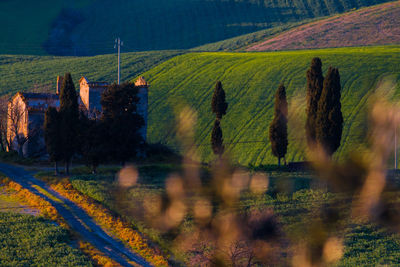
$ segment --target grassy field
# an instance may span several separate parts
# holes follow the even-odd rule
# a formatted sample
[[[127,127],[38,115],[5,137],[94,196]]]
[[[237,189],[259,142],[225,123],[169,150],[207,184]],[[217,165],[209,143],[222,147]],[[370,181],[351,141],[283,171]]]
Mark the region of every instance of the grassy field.
[[[0,28],[0,54],[29,54],[42,55],[48,53],[54,55],[99,55],[113,52],[114,39],[119,36],[125,41],[124,51],[137,51],[167,49],[186,49],[279,25],[283,23],[300,21],[304,19],[331,15],[364,6],[368,6],[389,1],[387,0],[335,0],[331,1],[315,0],[311,2],[307,0],[280,1],[272,0],[259,1],[245,0],[238,1],[206,0],[172,0],[168,1],[158,0],[120,0],[116,1],[98,0],[71,1],[61,0],[52,1],[46,0],[39,3],[25,0],[6,0],[0,2],[0,23],[7,26]]]
[[[41,217],[35,217],[31,215],[27,215],[11,213],[0,213],[0,265],[3,266],[85,266],[92,266],[91,262],[77,249],[71,247],[71,241],[66,230]]]
[[[387,3],[350,12],[314,22],[295,28],[271,38],[266,38],[259,43],[248,47],[247,51],[267,51],[320,48],[355,46],[380,45],[400,44],[400,1]]]
[[[342,93],[342,109],[345,121],[341,146],[335,156],[342,157],[351,151],[356,152],[363,147],[366,130],[366,109],[375,92],[393,100],[400,99],[400,46],[388,47],[347,48],[266,53],[195,53],[182,55],[165,62],[144,74],[152,86],[149,91],[149,119],[148,138],[149,142],[161,142],[178,149],[178,142],[175,133],[175,119],[184,106],[188,105],[198,113],[198,119],[195,129],[195,140],[203,160],[208,161],[212,159],[210,140],[213,118],[210,106],[215,80],[222,80],[229,105],[227,114],[222,121],[222,128],[227,149],[234,161],[244,165],[251,164],[257,165],[275,163],[268,140],[268,128],[272,118],[274,92],[282,81],[286,85],[289,105],[289,144],[287,160],[292,161],[304,160],[305,151],[304,130],[306,72],[313,57],[317,56],[322,59],[324,73],[331,66],[338,67],[341,75]]]
[[[318,183],[312,173],[290,173],[273,171],[267,173],[270,177],[270,185],[266,194],[257,196],[247,193],[242,194],[240,204],[237,208],[238,213],[256,209],[267,209],[272,208],[278,219],[279,224],[283,231],[285,238],[295,243],[304,238],[304,232],[310,219],[319,216],[318,207],[324,203],[328,205],[340,199],[344,210],[348,209],[350,201],[345,195],[326,192],[319,189]],[[147,221],[141,216],[140,208],[147,199],[163,194],[165,179],[169,174],[179,172],[180,168],[178,165],[145,165],[138,168],[140,174],[138,184],[130,188],[121,195],[114,178],[114,173],[117,169],[100,169],[100,174],[96,175],[89,174],[89,169],[77,169],[71,179],[74,188],[98,201],[118,213],[131,220],[140,231],[169,251],[172,247],[173,236],[161,234],[149,225]],[[370,223],[346,222],[342,233],[345,244],[344,255],[337,266],[375,266],[385,264],[392,266],[399,264],[400,248],[400,240],[398,235],[381,226]],[[176,259],[184,261],[190,259],[190,254],[180,254],[180,250],[172,249]],[[182,225],[181,231],[190,231],[192,222],[189,216]],[[396,204],[400,198],[399,193],[391,193],[390,197]],[[281,258],[281,263],[288,259]],[[202,171],[208,173],[207,168]]]
[[[57,75],[64,75],[65,72],[71,72],[76,88],[80,77],[85,76],[90,80],[95,81],[100,81],[115,82],[117,78],[117,55],[107,55],[91,57],[64,57],[42,56],[24,56],[0,55],[0,95],[9,94],[13,94],[19,91],[46,91],[55,92],[56,80]],[[163,51],[161,52],[152,52],[124,53],[121,57],[121,81],[129,80],[148,70],[166,60],[181,53],[173,51]]]

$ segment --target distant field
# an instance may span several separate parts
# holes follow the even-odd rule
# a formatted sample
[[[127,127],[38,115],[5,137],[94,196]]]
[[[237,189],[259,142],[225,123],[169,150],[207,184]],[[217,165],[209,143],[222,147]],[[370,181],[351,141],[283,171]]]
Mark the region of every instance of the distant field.
[[[288,50],[295,49],[306,49],[336,47],[376,45],[400,44],[400,1],[396,1],[351,12],[307,24],[290,30],[275,36],[252,46],[246,50],[250,51]]]
[[[207,52],[230,51],[241,50],[245,50],[245,48],[256,43],[272,37],[293,28],[295,28],[298,26],[303,25],[319,19],[308,19],[298,22],[287,23],[270,28],[247,34],[231,38],[217,42],[207,44],[190,49],[190,51]]]
[[[261,1],[245,0],[236,1],[216,0],[110,0],[86,0],[78,1],[56,0],[33,1],[27,0],[1,0],[0,5],[0,54],[69,55],[95,55],[113,53],[114,39],[119,36],[125,41],[124,52],[170,49],[186,49],[269,28],[289,22],[297,22],[306,19],[331,15],[344,12],[356,8],[387,2],[389,0],[290,0],[265,0]]]
[[[44,0],[38,1],[16,0],[2,0],[0,3],[0,25],[3,25],[0,29],[0,54],[25,54],[42,55],[47,53],[42,46],[48,38],[53,22],[59,15],[62,9],[67,7],[74,8],[81,8],[88,4],[91,0],[70,1],[62,0]]]
[[[86,76],[89,80],[113,82],[117,81],[117,56],[114,54],[91,57],[63,57],[41,56],[24,56],[0,55],[0,95],[9,94],[13,94],[19,91],[47,91],[54,92],[56,84],[56,79],[57,75],[64,75],[65,72],[71,72],[75,85],[78,90],[78,81],[81,76]],[[123,53],[121,57],[121,81],[129,80],[148,70],[166,60],[181,53],[173,51],[164,51],[160,52]]]
[[[222,121],[222,128],[227,149],[234,161],[243,164],[264,164],[275,163],[276,159],[272,155],[268,138],[268,128],[272,118],[274,94],[280,82],[284,82],[287,87],[288,100],[290,108],[289,129],[289,144],[287,160],[292,161],[304,160],[305,153],[304,124],[306,71],[313,57],[318,56],[322,58],[324,73],[330,65],[338,67],[341,75],[342,91],[342,108],[345,122],[343,132],[342,144],[335,156],[342,157],[351,151],[355,152],[363,147],[366,128],[366,109],[375,91],[394,100],[400,98],[400,46],[388,47],[348,48],[266,53],[196,53],[179,56],[161,64],[143,75],[150,81],[149,100],[149,117],[148,140],[152,142],[162,142],[178,150],[178,143],[175,133],[175,117],[186,103],[198,113],[198,121],[196,125],[196,142],[203,160],[208,161],[212,159],[210,140],[213,118],[210,108],[211,98],[216,80],[221,80],[226,93],[229,105],[227,114]]]
[[[73,248],[68,234],[66,230],[41,217],[35,217],[31,215],[26,215],[11,213],[0,213],[0,266],[92,266],[91,262],[77,249]]]

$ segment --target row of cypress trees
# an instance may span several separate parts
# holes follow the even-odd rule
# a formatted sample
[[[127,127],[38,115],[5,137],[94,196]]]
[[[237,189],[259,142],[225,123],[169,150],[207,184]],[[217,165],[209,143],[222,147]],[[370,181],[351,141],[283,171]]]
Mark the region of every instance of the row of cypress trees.
[[[306,113],[307,117],[305,126],[307,143],[312,150],[318,147],[322,148],[326,154],[330,156],[339,148],[341,140],[343,125],[343,118],[341,110],[341,87],[339,70],[337,68],[329,67],[326,77],[323,77],[322,66],[322,60],[317,57],[312,59],[310,67],[307,72],[307,104]],[[286,98],[286,89],[282,83],[275,94],[274,113],[274,118],[270,125],[269,136],[273,155],[278,158],[278,165],[280,165],[280,159],[285,157],[287,152],[288,140],[287,128],[288,114],[288,104]]]
[[[222,87],[222,83],[219,81],[217,81],[213,95],[212,100],[211,106],[212,110],[216,117],[214,123],[211,135],[211,143],[213,152],[215,155],[219,155],[220,158],[223,153],[225,149],[223,143],[223,137],[221,127],[221,120],[224,115],[226,115],[227,107],[228,109],[228,104],[226,100],[225,92]]]
[[[139,129],[143,126],[144,122],[143,118],[137,114],[136,106],[139,99],[137,96],[138,89],[131,83],[117,84],[110,85],[101,97],[102,113],[100,119],[89,119],[85,113],[79,111],[78,97],[70,74],[66,72],[60,92],[60,106],[59,110],[53,107],[49,107],[45,113],[44,130],[44,134],[46,146],[51,161],[55,162],[55,170],[58,175],[57,163],[62,160],[65,164],[65,173],[69,174],[69,166],[73,156],[79,154],[92,169],[93,173],[101,162],[114,161],[122,163],[135,156],[140,148],[144,145],[144,141],[139,133]]]
[[[322,64],[321,59],[316,57],[312,59],[311,66],[307,73],[307,108],[306,112],[307,116],[306,127],[306,134],[308,146],[312,148],[319,146],[324,150],[327,155],[331,156],[339,148],[341,140],[343,127],[343,118],[341,110],[341,86],[339,70],[330,66],[324,79],[322,72]]]
[[[330,67],[325,78],[323,76],[321,59],[317,57],[312,59],[310,67],[307,72],[307,104],[306,113],[307,117],[305,125],[307,144],[312,149],[319,145],[329,157],[338,149],[340,145],[343,126],[343,118],[341,110],[341,87],[339,69]],[[273,155],[278,158],[278,165],[280,166],[282,157],[286,162],[285,157],[287,152],[288,142],[288,134],[287,130],[288,116],[288,104],[286,96],[286,87],[281,83],[275,95],[274,110],[274,117],[269,128],[269,138]],[[217,81],[211,103],[212,111],[216,116],[213,129],[211,135],[211,143],[214,154],[221,156],[225,148],[223,144],[222,132],[220,123],[222,118],[226,113],[228,105],[225,99],[225,94],[220,81]]]

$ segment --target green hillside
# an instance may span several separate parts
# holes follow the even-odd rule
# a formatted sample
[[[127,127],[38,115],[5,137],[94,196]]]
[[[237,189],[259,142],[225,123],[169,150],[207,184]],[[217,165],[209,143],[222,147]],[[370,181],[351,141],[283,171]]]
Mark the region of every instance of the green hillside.
[[[395,45],[400,44],[400,1],[396,1],[368,7],[319,20],[307,24],[284,32],[273,37],[269,36],[260,42],[247,47],[247,51],[269,51],[322,48],[380,45]]]
[[[340,68],[342,87],[342,105],[345,122],[341,147],[337,153],[338,157],[350,151],[356,151],[359,144],[363,142],[365,111],[368,101],[377,87],[393,99],[398,99],[400,95],[400,46],[388,47],[348,48],[265,53],[197,53],[178,56],[156,67],[145,74],[151,85],[149,96],[150,97],[148,138],[150,142],[162,142],[177,148],[174,126],[174,118],[185,103],[198,112],[198,121],[196,129],[196,140],[204,160],[211,160],[210,138],[213,116],[210,110],[211,98],[215,81],[220,79],[224,86],[229,104],[228,113],[223,119],[222,124],[224,139],[234,160],[243,164],[263,164],[274,163],[268,140],[268,127],[272,117],[273,95],[280,82],[284,82],[287,87],[288,100],[290,108],[289,135],[289,151],[287,159],[291,161],[304,159],[304,122],[306,71],[313,56],[322,57],[324,72],[330,65]]]
[[[226,51],[272,51],[283,50],[306,49],[356,46],[375,45],[391,45],[400,44],[400,1],[395,1],[358,9],[336,15],[303,20],[299,22],[290,22],[271,28],[231,38],[217,42],[204,45],[191,49],[193,51],[205,52]]]
[[[245,48],[251,45],[289,30],[308,23],[319,19],[321,18],[316,18],[312,19],[308,19],[298,22],[291,22],[270,28],[250,33],[227,39],[213,43],[203,45],[190,49],[191,51],[204,52],[214,52],[225,51],[229,52],[236,51],[245,50]]]
[[[117,55],[106,55],[91,57],[64,57],[42,56],[22,56],[0,55],[0,95],[9,94],[13,94],[19,91],[47,91],[54,92],[55,88],[57,75],[62,75],[66,72],[70,72],[75,81],[76,86],[81,76],[86,76],[89,80],[113,82],[117,80]],[[121,81],[129,80],[146,71],[166,60],[182,53],[175,51],[164,51],[160,52],[123,53],[121,57]]]
[[[185,49],[280,25],[287,22],[297,22],[305,19],[331,15],[353,9],[385,2],[390,0],[295,0],[291,1],[281,0],[168,0],[117,0],[113,1],[101,0],[91,0],[77,1],[57,0],[53,1],[1,0],[0,5],[0,23],[4,26],[0,28],[0,53],[5,54],[97,55],[114,52],[114,39],[119,35],[125,42],[124,51],[135,51],[169,49]]]

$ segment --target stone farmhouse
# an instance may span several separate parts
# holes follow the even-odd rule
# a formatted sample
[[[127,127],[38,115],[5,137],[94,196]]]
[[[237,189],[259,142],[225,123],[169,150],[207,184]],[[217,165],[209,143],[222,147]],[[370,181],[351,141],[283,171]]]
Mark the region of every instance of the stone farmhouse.
[[[44,139],[43,127],[45,114],[48,107],[52,107],[59,108],[60,105],[59,96],[60,89],[63,82],[63,77],[58,75],[55,94],[47,93],[29,93],[19,92],[11,98],[8,104],[7,139],[10,145],[11,149],[19,152],[25,157],[40,156],[47,154]],[[80,110],[84,112],[89,118],[96,119],[100,117],[102,112],[102,108],[100,102],[102,93],[107,89],[109,83],[103,82],[95,82],[89,81],[86,77],[82,77],[79,81],[79,96],[78,101]],[[146,140],[147,130],[148,91],[148,84],[142,76],[135,83],[139,90],[138,92],[139,102],[137,108],[138,113],[144,118],[145,124],[140,132],[144,140]],[[18,151],[21,147],[22,151]]]

